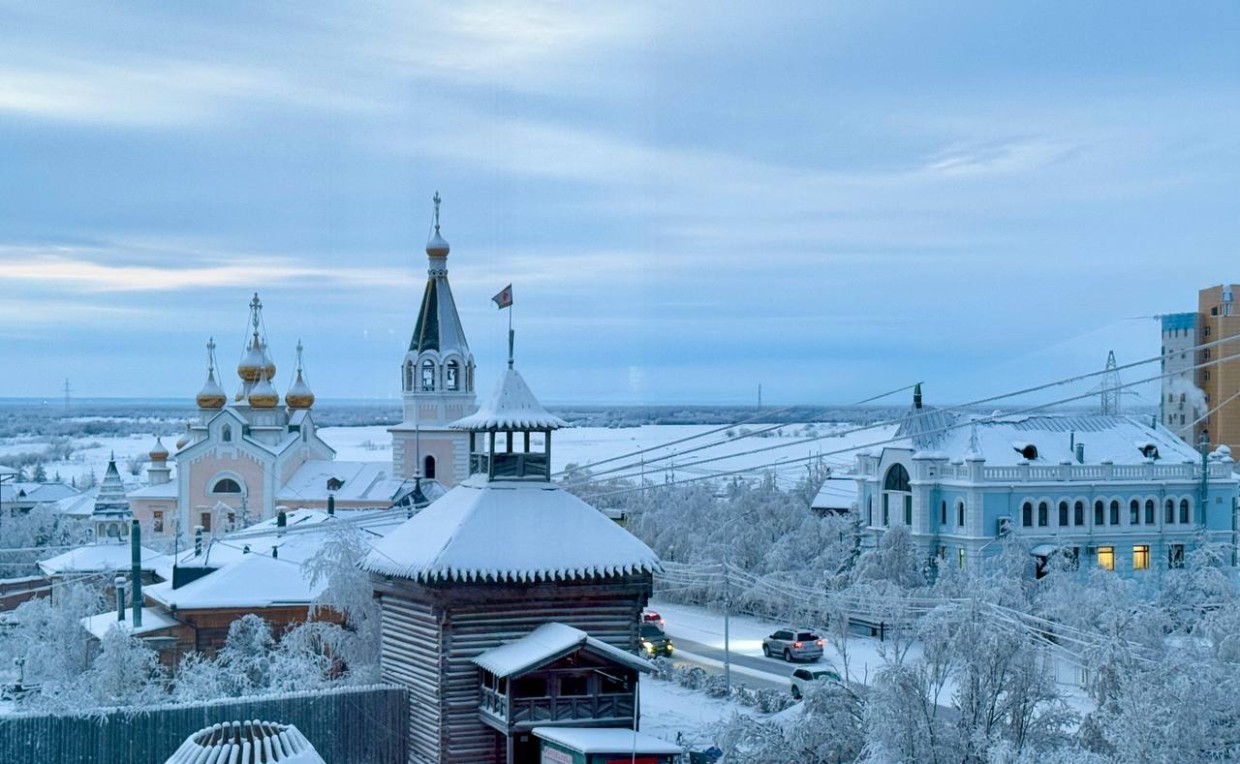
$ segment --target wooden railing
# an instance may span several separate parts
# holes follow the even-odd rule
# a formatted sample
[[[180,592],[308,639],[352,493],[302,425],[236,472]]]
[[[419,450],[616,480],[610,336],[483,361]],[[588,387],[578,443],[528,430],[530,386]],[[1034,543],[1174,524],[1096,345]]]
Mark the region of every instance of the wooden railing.
[[[509,699],[499,692],[483,687],[479,709],[513,725],[523,724],[554,723],[564,721],[589,720],[631,720],[634,712],[633,694],[585,696],[525,698]],[[505,712],[511,701],[511,719]]]

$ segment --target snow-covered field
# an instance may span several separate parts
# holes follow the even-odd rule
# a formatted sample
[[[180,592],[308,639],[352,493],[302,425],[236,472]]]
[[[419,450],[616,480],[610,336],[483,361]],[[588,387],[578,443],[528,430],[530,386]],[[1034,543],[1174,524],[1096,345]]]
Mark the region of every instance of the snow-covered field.
[[[792,484],[805,472],[805,460],[821,456],[823,463],[839,467],[852,463],[849,451],[888,438],[893,428],[881,427],[838,436],[830,434],[851,429],[851,424],[789,424],[760,436],[744,436],[767,428],[771,425],[751,424],[723,429],[715,425],[654,425],[626,428],[587,427],[566,429],[555,433],[552,443],[553,470],[558,472],[570,464],[584,465],[607,477],[645,478],[661,481],[669,474],[681,479],[721,473],[755,474],[774,468],[782,483]],[[155,443],[154,433],[123,436],[90,436],[74,439],[74,451],[69,459],[44,464],[49,480],[58,474],[64,482],[80,481],[90,474],[101,477],[112,454],[125,480],[138,480],[127,469],[132,460],[144,460]],[[339,460],[391,463],[391,437],[384,426],[322,428],[319,433],[335,449]],[[0,465],[6,454],[42,451],[50,441],[34,436],[0,440]],[[164,445],[172,452],[176,437],[163,437]]]

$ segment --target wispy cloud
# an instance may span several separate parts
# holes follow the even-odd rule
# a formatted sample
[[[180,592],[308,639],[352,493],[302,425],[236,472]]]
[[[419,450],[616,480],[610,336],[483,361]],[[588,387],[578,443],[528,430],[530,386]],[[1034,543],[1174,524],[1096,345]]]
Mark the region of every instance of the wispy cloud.
[[[1047,139],[1029,139],[970,146],[952,146],[929,159],[924,168],[928,173],[952,176],[976,176],[992,174],[1018,174],[1037,170],[1070,157],[1079,147]]]

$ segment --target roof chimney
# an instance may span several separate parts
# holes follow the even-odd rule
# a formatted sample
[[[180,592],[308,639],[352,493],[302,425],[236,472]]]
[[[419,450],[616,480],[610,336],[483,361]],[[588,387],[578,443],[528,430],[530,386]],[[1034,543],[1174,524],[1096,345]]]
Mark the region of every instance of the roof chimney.
[[[922,399],[921,384],[917,382],[914,387],[913,398],[913,403],[914,409],[918,410],[922,409]]]

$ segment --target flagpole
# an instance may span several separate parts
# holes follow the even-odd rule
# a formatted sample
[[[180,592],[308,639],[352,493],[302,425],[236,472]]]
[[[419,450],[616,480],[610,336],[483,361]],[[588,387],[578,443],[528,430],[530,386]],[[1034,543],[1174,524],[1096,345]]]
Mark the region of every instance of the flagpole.
[[[508,367],[509,369],[513,368],[514,360],[514,332],[512,326],[512,322],[513,306],[509,304],[508,309]]]

